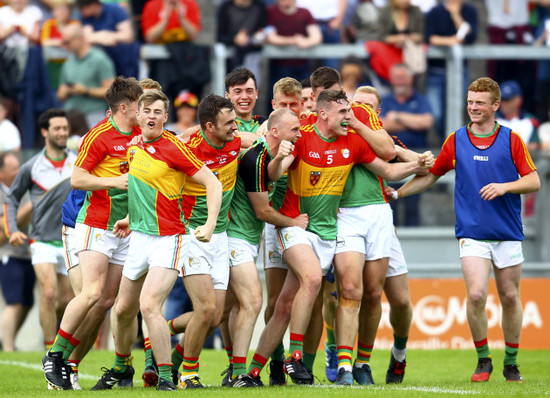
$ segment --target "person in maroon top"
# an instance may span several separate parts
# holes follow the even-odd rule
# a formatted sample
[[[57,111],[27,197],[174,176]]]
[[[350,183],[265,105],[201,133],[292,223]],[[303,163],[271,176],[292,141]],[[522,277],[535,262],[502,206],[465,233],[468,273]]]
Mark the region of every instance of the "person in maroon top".
[[[296,0],[278,0],[275,5],[269,6],[268,11],[267,36],[266,43],[279,46],[295,46],[301,49],[306,49],[317,45],[322,42],[322,32],[309,11],[304,8],[298,8],[296,5]],[[293,77],[299,81],[305,79],[309,76],[308,60],[302,59],[280,59],[271,62],[271,87],[277,81],[284,77]]]

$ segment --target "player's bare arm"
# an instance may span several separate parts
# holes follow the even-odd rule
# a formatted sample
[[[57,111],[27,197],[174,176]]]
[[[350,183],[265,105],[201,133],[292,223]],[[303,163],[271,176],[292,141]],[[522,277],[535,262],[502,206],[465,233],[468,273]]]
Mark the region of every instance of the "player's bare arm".
[[[114,177],[99,177],[93,175],[86,170],[77,166],[74,166],[71,181],[71,185],[73,189],[76,189],[90,191],[94,191],[114,188],[124,190],[128,190],[128,175],[124,174]]]
[[[192,176],[193,179],[206,188],[206,199],[208,211],[208,216],[205,224],[196,228],[195,231],[195,236],[199,241],[206,242],[210,241],[211,237],[216,226],[216,223],[221,205],[222,197],[222,184],[208,168],[207,166],[203,166],[199,171]]]
[[[384,160],[389,161],[395,158],[396,154],[396,151],[394,142],[390,135],[384,130],[374,131],[358,120],[355,116],[353,112],[350,112],[350,119],[349,126],[357,132],[369,145],[377,155],[379,157]]]
[[[268,192],[247,192],[248,196],[253,207],[257,218],[267,223],[282,227],[291,227],[295,226],[306,230],[309,220],[308,214],[301,214],[294,218],[288,217],[278,212],[272,207],[270,206]]]
[[[415,161],[411,162],[391,163],[387,163],[378,157],[372,162],[365,165],[367,168],[388,181],[398,181],[411,175],[416,174],[424,170],[428,170],[433,166],[434,158],[430,151],[428,151],[423,154]]]
[[[479,192],[483,200],[492,200],[507,193],[516,194],[522,194],[534,192],[540,189],[540,180],[537,171],[532,171],[532,172],[518,179],[518,180],[505,183],[492,183],[485,185]]]
[[[398,198],[400,198],[408,196],[422,192],[426,190],[436,182],[440,178],[431,173],[421,176],[417,175],[397,190],[397,194]]]

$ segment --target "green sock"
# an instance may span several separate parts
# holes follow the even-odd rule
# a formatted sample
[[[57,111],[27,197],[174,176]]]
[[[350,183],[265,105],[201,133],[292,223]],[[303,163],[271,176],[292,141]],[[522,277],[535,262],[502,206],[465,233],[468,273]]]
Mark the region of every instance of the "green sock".
[[[55,339],[52,347],[50,351],[53,352],[60,352],[65,353],[66,349],[70,342],[72,336],[69,334],[65,332],[60,328],[58,333]]]
[[[309,371],[313,371],[313,367],[316,356],[316,353],[308,353],[304,352],[303,355],[303,361],[304,365]]]
[[[63,358],[66,360],[68,360],[76,347],[80,342],[73,337],[71,337],[69,341],[63,354]]]
[[[513,344],[505,342],[505,348],[504,365],[517,365],[517,357],[519,349],[519,344]]]
[[[125,372],[128,367],[132,365],[132,359],[131,354],[126,355],[122,355],[118,353],[116,353],[115,359],[114,363],[113,368],[117,373],[121,373]]]
[[[265,366],[267,362],[267,359],[263,357],[258,354],[254,354],[254,355],[248,369],[247,373],[251,373],[254,369],[258,369],[258,375]]]
[[[276,348],[272,355],[271,356],[271,360],[274,361],[284,361],[284,357],[285,351],[284,344],[281,342]]]
[[[182,347],[179,342],[173,350],[172,353],[171,361],[172,360],[173,369],[178,370],[179,370],[184,358],[183,355],[183,347]]]
[[[246,365],[246,357],[239,357],[233,356],[233,362],[232,379],[236,379],[239,375],[248,373],[247,372]]]
[[[490,358],[491,356],[488,345],[487,338],[484,339],[479,341],[474,341],[475,348],[477,353],[478,359],[486,358]]]
[[[401,350],[406,349],[406,345],[408,340],[408,336],[406,337],[400,337],[394,334],[394,347],[399,350]]]
[[[290,335],[290,339],[289,352],[291,356],[295,351],[299,351],[301,355],[303,352],[303,341],[304,335],[295,333],[291,333]]]
[[[152,367],[153,365],[153,354],[151,345],[150,340],[149,338],[145,338],[144,341],[145,364],[145,367]]]
[[[172,382],[171,376],[171,372],[172,366],[169,364],[160,364],[158,365],[159,373],[159,377],[165,380]]]
[[[329,325],[326,323],[325,322],[326,336],[326,345],[329,346],[335,346],[336,344],[335,336],[334,332],[334,328]]]

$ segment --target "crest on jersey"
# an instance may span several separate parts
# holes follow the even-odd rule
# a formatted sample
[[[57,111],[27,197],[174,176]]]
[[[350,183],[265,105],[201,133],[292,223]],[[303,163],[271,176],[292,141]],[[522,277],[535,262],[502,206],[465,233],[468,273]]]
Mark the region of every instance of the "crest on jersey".
[[[125,174],[129,172],[129,162],[127,161],[121,161],[119,165],[119,169],[122,174]]]
[[[136,152],[136,149],[130,149],[129,154],[129,162],[131,163],[133,160],[134,156]]]
[[[342,149],[342,156],[347,159],[350,155],[350,153],[349,149],[345,148],[346,149]]]
[[[311,185],[315,186],[318,182],[320,179],[322,172],[320,171],[311,171],[310,174],[310,181]]]

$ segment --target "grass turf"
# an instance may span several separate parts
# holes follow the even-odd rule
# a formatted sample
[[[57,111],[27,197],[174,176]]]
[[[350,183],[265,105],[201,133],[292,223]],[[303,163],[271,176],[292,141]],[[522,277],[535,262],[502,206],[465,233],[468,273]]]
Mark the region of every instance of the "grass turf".
[[[372,357],[373,378],[378,385],[367,387],[337,387],[327,382],[324,372],[324,351],[319,351],[315,364],[316,386],[297,386],[290,384],[285,387],[269,387],[261,389],[232,389],[219,387],[222,378],[219,373],[226,368],[227,359],[224,351],[204,350],[201,356],[201,365],[200,372],[201,380],[208,388],[203,390],[179,391],[174,393],[189,394],[199,397],[218,397],[222,394],[227,397],[252,398],[261,395],[266,398],[287,398],[289,394],[300,394],[300,398],[318,398],[338,396],[355,397],[364,397],[366,393],[374,397],[452,397],[470,395],[477,397],[524,396],[550,396],[550,350],[521,350],[519,356],[520,370],[524,379],[523,383],[507,383],[502,375],[503,350],[492,350],[494,370],[490,381],[486,383],[470,383],[470,377],[477,363],[475,350],[408,350],[406,374],[403,384],[389,386],[385,385],[385,374],[389,359],[389,350],[375,350]],[[41,367],[42,352],[34,352],[0,353],[0,396],[29,396],[33,397],[51,396],[55,394],[66,396],[120,396],[151,397],[160,393],[152,389],[146,389],[142,387],[141,373],[143,369],[144,356],[142,351],[136,349],[134,353],[134,365],[136,369],[135,386],[132,390],[126,389],[115,389],[108,391],[89,391],[102,374],[101,367],[111,367],[114,359],[114,353],[110,351],[92,351],[85,359],[80,367],[80,383],[85,391],[48,391]],[[265,369],[260,376],[267,385],[269,377]]]

